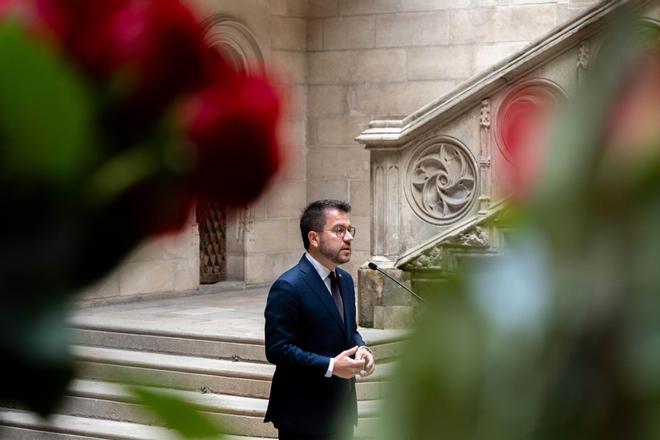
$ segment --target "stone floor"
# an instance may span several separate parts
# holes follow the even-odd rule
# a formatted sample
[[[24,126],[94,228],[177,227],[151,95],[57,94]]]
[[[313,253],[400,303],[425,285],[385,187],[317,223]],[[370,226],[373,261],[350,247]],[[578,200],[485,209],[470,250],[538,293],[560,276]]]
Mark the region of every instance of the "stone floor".
[[[72,324],[86,326],[97,325],[118,330],[129,329],[149,333],[186,335],[209,338],[237,339],[242,341],[263,343],[264,335],[264,310],[268,288],[241,288],[233,290],[220,289],[215,293],[206,286],[205,291],[211,293],[189,294],[173,298],[144,300],[126,303],[82,308],[75,312],[71,320]],[[360,332],[369,343],[383,342],[400,338],[403,331],[360,328]]]

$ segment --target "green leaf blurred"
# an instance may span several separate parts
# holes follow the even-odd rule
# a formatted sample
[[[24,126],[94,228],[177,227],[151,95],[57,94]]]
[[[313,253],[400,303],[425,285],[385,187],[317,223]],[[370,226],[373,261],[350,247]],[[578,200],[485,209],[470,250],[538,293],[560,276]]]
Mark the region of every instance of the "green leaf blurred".
[[[71,184],[79,178],[95,155],[93,140],[92,108],[89,95],[83,80],[71,67],[43,42],[29,38],[23,30],[14,23],[5,20],[0,26],[0,58],[3,62],[0,74],[0,177],[13,179],[19,182],[38,182],[50,184]]]
[[[0,382],[2,391],[0,401],[4,404],[26,406],[44,416],[52,413],[60,402],[68,384],[74,374],[72,362],[71,346],[72,340],[71,330],[67,325],[67,319],[70,312],[69,303],[54,295],[48,300],[34,302],[29,313],[10,304],[2,309],[0,327],[0,352],[2,356],[4,373]]]
[[[185,438],[190,439],[219,439],[223,438],[222,431],[218,425],[208,417],[202,413],[194,405],[171,394],[168,394],[137,386],[128,387],[136,397],[139,404],[143,405],[163,422],[165,426],[176,431]]]

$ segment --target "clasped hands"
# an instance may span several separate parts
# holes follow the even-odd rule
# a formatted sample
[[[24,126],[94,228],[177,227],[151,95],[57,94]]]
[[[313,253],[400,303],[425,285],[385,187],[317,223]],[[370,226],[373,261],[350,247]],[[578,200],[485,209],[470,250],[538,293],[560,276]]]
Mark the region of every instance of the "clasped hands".
[[[375,368],[375,362],[372,354],[367,348],[355,346],[353,348],[343,351],[334,358],[333,375],[346,379],[350,379],[358,375],[362,377],[367,377],[371,375]],[[350,358],[355,354],[355,358]]]

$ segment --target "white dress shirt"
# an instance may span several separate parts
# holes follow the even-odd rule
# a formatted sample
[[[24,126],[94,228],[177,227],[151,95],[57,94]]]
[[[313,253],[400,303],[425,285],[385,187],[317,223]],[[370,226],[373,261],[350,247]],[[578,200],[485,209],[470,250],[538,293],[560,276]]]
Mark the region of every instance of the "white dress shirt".
[[[332,297],[331,282],[329,275],[330,275],[331,271],[322,264],[315,259],[312,255],[307,252],[306,251],[305,256],[315,269],[324,283],[331,297]],[[334,362],[334,358],[330,358],[328,368],[325,374],[325,377],[331,377],[333,372]]]

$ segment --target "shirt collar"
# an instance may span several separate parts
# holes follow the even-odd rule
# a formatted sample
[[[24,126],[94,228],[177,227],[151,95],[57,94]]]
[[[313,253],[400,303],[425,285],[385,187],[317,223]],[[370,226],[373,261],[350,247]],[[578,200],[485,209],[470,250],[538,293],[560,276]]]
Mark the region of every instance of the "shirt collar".
[[[325,280],[329,275],[331,271],[327,268],[321,263],[316,260],[309,252],[306,252],[305,255],[309,262],[310,262],[317,272],[322,280]]]

